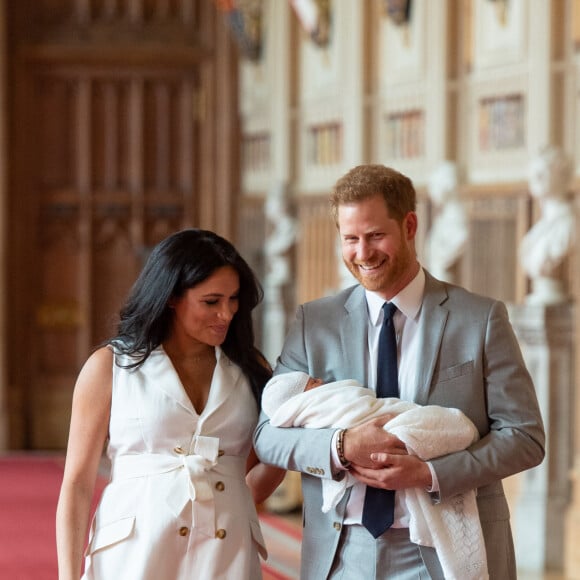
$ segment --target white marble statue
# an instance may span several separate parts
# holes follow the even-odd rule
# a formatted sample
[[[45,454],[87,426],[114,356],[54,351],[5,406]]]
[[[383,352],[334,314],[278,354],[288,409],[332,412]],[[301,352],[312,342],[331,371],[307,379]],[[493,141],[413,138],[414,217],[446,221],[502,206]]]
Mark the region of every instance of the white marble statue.
[[[280,183],[272,187],[268,194],[265,206],[265,212],[267,220],[268,233],[266,237],[264,249],[266,270],[264,284],[263,351],[269,362],[273,363],[281,351],[286,331],[286,319],[285,306],[282,292],[283,288],[291,279],[291,266],[289,252],[295,242],[297,233],[297,223],[289,211],[285,184]]]
[[[435,218],[428,234],[425,247],[426,261],[429,270],[435,277],[450,282],[454,281],[450,269],[463,253],[469,236],[468,220],[464,207],[459,197],[457,171],[456,164],[445,160],[431,175],[428,186],[428,192],[431,200],[436,210]]]
[[[557,271],[574,243],[575,218],[574,208],[569,196],[569,189],[573,176],[573,163],[560,149],[549,146],[540,151],[539,155],[530,162],[528,180],[530,193],[540,204],[541,216],[523,238],[519,250],[520,261],[527,274],[532,279],[532,291],[526,298],[526,303],[541,304],[553,304],[567,301],[562,282]]]

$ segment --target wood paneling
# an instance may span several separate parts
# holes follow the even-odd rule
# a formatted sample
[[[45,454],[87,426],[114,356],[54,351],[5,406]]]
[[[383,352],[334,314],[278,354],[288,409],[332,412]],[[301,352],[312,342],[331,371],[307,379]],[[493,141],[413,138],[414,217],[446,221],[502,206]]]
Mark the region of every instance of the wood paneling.
[[[213,229],[231,239],[238,190],[237,141],[237,57],[231,36],[210,0],[27,0],[9,3],[10,53],[14,91],[11,99],[13,113],[10,230],[11,309],[10,318],[10,388],[15,412],[11,446],[60,449],[66,442],[71,393],[78,370],[92,349],[113,332],[117,311],[152,246],[171,232],[191,226]],[[224,95],[218,104],[215,95]]]
[[[515,187],[502,191],[500,187],[496,192],[474,190],[466,192],[464,197],[468,214],[470,232],[466,250],[457,266],[459,283],[472,291],[510,303],[521,303],[527,292],[526,276],[519,262],[518,249],[522,238],[529,227],[529,200],[526,189]]]
[[[300,236],[297,248],[297,302],[301,303],[334,293],[339,283],[338,277],[337,246],[338,241],[336,227],[331,217],[327,196],[317,197],[301,197],[298,212],[298,221],[300,225]]]
[[[244,197],[240,205],[238,238],[239,242],[238,250],[251,267],[259,281],[263,286],[266,273],[264,247],[266,236],[266,221],[263,198],[253,197]],[[253,315],[256,344],[262,346],[262,335],[263,303],[256,310]]]

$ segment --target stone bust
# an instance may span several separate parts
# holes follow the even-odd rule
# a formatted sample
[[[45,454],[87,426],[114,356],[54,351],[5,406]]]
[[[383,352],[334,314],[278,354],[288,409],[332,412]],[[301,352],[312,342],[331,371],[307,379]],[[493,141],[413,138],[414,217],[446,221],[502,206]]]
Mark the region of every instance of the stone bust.
[[[457,169],[456,165],[449,161],[445,161],[431,174],[428,185],[428,193],[436,212],[426,243],[426,261],[430,272],[436,277],[445,281],[454,282],[450,269],[462,254],[465,248],[468,238],[468,222],[465,210],[459,197]]]
[[[530,162],[528,173],[528,183],[531,196],[538,201],[541,212],[540,218],[531,228],[523,238],[519,250],[520,263],[532,281],[532,292],[527,298],[527,302],[546,304],[563,302],[566,298],[562,290],[562,284],[557,271],[572,247],[574,240],[575,219],[573,206],[568,194],[573,176],[573,163],[559,148],[548,146],[540,151],[539,155]]]
[[[265,253],[267,270],[265,278],[265,286],[278,288],[288,282],[290,278],[290,260],[287,253],[294,243],[296,238],[297,232],[296,220],[290,214],[287,201],[285,185],[281,183],[275,185],[269,192],[265,206],[265,214],[270,228],[270,232],[265,241]]]

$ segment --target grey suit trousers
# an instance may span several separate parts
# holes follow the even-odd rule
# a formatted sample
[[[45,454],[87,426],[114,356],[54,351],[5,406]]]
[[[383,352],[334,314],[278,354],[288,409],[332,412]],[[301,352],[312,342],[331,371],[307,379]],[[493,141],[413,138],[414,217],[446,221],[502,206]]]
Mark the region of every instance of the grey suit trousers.
[[[410,541],[408,528],[391,528],[376,540],[371,535],[362,525],[343,525],[338,549],[328,578],[334,580],[444,580],[444,576],[434,549],[419,546]]]

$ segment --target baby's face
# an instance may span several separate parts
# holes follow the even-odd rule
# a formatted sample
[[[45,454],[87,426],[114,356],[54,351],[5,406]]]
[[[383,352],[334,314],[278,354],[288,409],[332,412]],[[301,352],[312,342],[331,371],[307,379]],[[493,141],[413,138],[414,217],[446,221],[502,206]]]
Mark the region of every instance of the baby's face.
[[[310,377],[312,378],[309,378],[305,388],[304,390],[307,391],[322,385],[323,381],[321,379]]]

